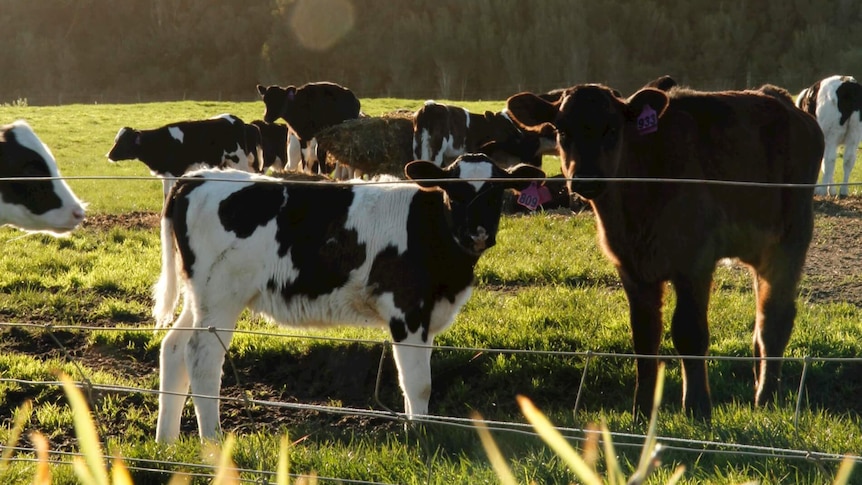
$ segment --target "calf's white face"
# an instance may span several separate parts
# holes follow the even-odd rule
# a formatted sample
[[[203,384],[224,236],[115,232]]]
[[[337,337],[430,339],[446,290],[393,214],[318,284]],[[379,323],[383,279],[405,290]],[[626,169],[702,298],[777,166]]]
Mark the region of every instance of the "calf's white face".
[[[0,224],[7,224],[29,231],[57,234],[67,233],[75,228],[83,221],[85,213],[84,205],[73,193],[65,181],[58,179],[60,175],[53,155],[24,121],[17,121],[0,129]],[[16,178],[54,178],[54,180],[15,180]]]

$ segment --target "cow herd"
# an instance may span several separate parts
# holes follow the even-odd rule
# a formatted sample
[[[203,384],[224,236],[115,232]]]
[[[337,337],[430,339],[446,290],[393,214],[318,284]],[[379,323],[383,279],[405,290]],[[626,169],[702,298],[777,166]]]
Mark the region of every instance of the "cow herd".
[[[568,190],[589,203],[597,219],[600,247],[616,267],[629,303],[634,350],[638,355],[635,412],[649,412],[656,380],[658,351],[663,331],[662,305],[669,282],[677,296],[670,327],[674,347],[682,357],[684,409],[707,420],[712,410],[705,357],[709,348],[708,308],[713,272],[719,259],[736,258],[752,270],[757,310],[754,328],[755,404],[766,405],[779,393],[781,361],[794,324],[796,291],[813,231],[813,197],[820,169],[826,186],[815,191],[844,196],[862,132],[862,88],[851,76],[831,76],[802,91],[795,102],[786,90],[770,85],[750,90],[705,92],[683,87],[665,75],[628,97],[601,84],[583,84],[547,93],[519,93],[509,98],[503,111],[479,113],[428,101],[413,116],[413,162],[405,163],[403,175],[411,181],[285,184],[284,179],[263,174],[269,169],[330,171],[314,137],[322,129],[364,116],[353,92],[334,83],[312,83],[300,87],[256,86],[266,108],[262,119],[248,124],[230,114],[146,130],[121,128],[107,157],[112,161],[138,159],[164,180],[165,200],[161,224],[162,270],[156,287],[154,313],[158,325],[171,327],[161,343],[158,442],[178,438],[181,409],[191,389],[201,438],[218,436],[220,382],[225,353],[221,338],[229,340],[240,313],[247,308],[287,325],[360,325],[386,328],[390,331],[407,418],[428,414],[431,383],[430,356],[434,337],[448,327],[471,294],[476,262],[496,241],[505,189],[527,192],[542,186],[541,156],[558,154]],[[24,121],[0,128],[0,222],[29,230],[61,233],[73,230],[84,219],[84,206],[61,180],[51,153]],[[833,185],[836,145],[844,143],[844,184]],[[40,181],[14,181],[15,177],[50,177]],[[174,318],[180,297],[183,311]]]

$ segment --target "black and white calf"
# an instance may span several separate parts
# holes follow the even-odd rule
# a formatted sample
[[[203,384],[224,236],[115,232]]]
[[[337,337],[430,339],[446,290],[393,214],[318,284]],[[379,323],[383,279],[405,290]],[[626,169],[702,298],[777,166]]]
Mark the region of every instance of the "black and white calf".
[[[107,154],[109,161],[113,162],[137,159],[147,165],[153,175],[163,178],[165,197],[174,182],[164,177],[178,177],[195,168],[205,166],[234,168],[252,172],[263,159],[259,130],[233,115],[223,114],[209,119],[179,122],[173,123],[154,129],[138,130],[128,127],[121,128],[116,136],[113,146]]]
[[[254,170],[258,173],[265,173],[270,168],[277,171],[285,170],[310,172],[312,164],[316,162],[316,140],[312,138],[311,142],[305,143],[301,142],[296,134],[288,125],[277,123],[271,123],[261,120],[255,120],[250,123],[258,128],[260,132],[263,155],[263,162],[259,170]]]
[[[349,88],[330,82],[314,82],[297,87],[292,85],[284,87],[276,85],[265,86],[258,84],[256,88],[265,105],[263,117],[266,122],[274,122],[280,118],[286,121],[295,137],[289,140],[289,148],[288,157],[296,156],[291,163],[295,168],[301,161],[308,167],[317,164],[319,173],[326,171],[324,167],[326,160],[326,153],[318,153],[318,145],[314,138],[321,130],[360,116],[360,101]]]
[[[269,123],[262,120],[254,120],[250,124],[256,126],[260,133],[263,162],[256,171],[258,173],[264,173],[271,168],[274,170],[279,171],[288,166],[288,136],[289,128],[287,125],[275,123]]]
[[[847,196],[849,178],[856,161],[857,150],[862,139],[862,86],[853,77],[834,75],[826,78],[801,91],[797,98],[796,103],[799,108],[815,116],[824,134],[825,148],[821,168],[822,177],[820,183],[825,185],[817,186],[815,193],[821,195],[834,195]],[[838,146],[844,144],[843,167],[843,184],[837,187],[832,186]]]
[[[465,153],[491,151],[490,156],[503,166],[525,163],[541,166],[541,155],[556,153],[556,134],[551,130],[547,133],[525,132],[515,125],[505,110],[495,113],[487,110],[484,114],[472,113],[461,107],[442,104],[429,100],[413,115],[413,156],[417,159],[434,161],[439,167]],[[486,146],[494,146],[493,150],[485,150]]]
[[[164,443],[179,436],[181,412],[189,389],[197,396],[219,396],[225,351],[216,334],[188,330],[214,328],[225,342],[230,340],[237,319],[245,307],[286,325],[356,325],[388,328],[394,341],[394,353],[408,417],[427,414],[431,385],[430,356],[434,337],[447,328],[471,294],[476,263],[483,252],[495,244],[504,188],[520,189],[531,183],[523,178],[543,178],[543,171],[525,164],[503,171],[486,156],[470,154],[462,157],[444,169],[424,160],[408,163],[404,173],[418,183],[286,185],[273,178],[236,171],[197,171],[177,183],[168,196],[162,220],[162,270],[155,294],[154,316],[160,325],[171,322],[181,291],[185,298],[183,310],[162,342],[160,361],[160,396],[156,440]],[[194,397],[201,438],[213,438],[219,433],[219,401],[215,398]]]
[[[61,178],[54,157],[50,150],[37,136],[26,122],[20,120],[11,124],[0,127],[0,225],[11,225],[27,231],[61,234],[71,231],[83,221],[85,216],[85,205],[74,194],[66,183]],[[54,178],[53,180],[13,180],[21,177]]]

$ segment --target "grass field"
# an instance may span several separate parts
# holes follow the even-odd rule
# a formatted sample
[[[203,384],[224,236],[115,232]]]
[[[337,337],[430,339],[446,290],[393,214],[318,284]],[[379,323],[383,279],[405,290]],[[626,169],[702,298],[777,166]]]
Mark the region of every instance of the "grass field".
[[[0,106],[0,123],[25,118],[52,150],[64,176],[100,178],[70,181],[71,188],[89,204],[90,222],[67,238],[57,239],[0,228],[0,320],[13,323],[0,326],[0,443],[6,443],[15,410],[28,398],[36,407],[26,429],[46,434],[54,451],[77,451],[71,415],[60,386],[15,381],[54,381],[56,368],[92,384],[157,390],[158,347],[163,332],[152,330],[150,290],[159,272],[159,245],[154,213],[161,209],[161,186],[140,162],[107,163],[105,156],[119,127],[153,128],[169,122],[230,112],[248,121],[261,117],[262,103],[185,102],[129,105]],[[635,364],[626,357],[567,355],[560,352],[631,353],[627,305],[613,269],[596,248],[593,214],[558,213],[503,217],[498,244],[478,263],[476,291],[450,330],[439,337],[431,365],[435,380],[430,409],[436,414],[465,419],[473,410],[494,421],[524,423],[514,396],[527,395],[573,438],[590,423],[606,422],[615,435],[621,462],[633,469],[646,424],[631,419]],[[815,358],[806,366],[799,360],[785,364],[783,403],[773,409],[753,409],[752,362],[719,359],[709,365],[715,411],[712,426],[688,418],[680,411],[681,383],[678,363],[669,358],[666,391],[658,426],[659,441],[668,446],[654,483],[667,479],[678,463],[688,467],[682,483],[829,483],[842,454],[862,451],[862,363],[817,359],[862,357],[862,313],[851,303],[800,298],[797,325],[786,355]],[[225,429],[238,435],[235,459],[242,469],[275,471],[279,438],[287,432],[293,441],[290,471],[339,478],[345,483],[497,483],[497,479],[473,428],[434,423],[406,429],[400,422],[376,416],[230,401],[221,406]],[[391,356],[383,363],[378,400],[374,397],[385,333],[369,330],[297,331],[277,328],[246,314],[233,341],[224,379],[225,395],[295,405],[310,404],[360,410],[402,409]],[[110,451],[126,457],[137,483],[164,483],[169,475],[147,469],[208,473],[208,461],[197,440],[192,406],[185,407],[182,441],[167,447],[153,442],[158,397],[154,393],[99,390],[89,396],[98,428]],[[720,266],[710,307],[712,356],[749,357],[754,309],[750,279],[745,269]],[[576,479],[559,458],[534,436],[499,429],[493,433],[521,483],[570,483]],[[32,483],[33,467],[24,449],[0,475],[1,483]],[[421,100],[363,99],[363,111],[372,115],[421,105]],[[71,466],[54,468],[55,483],[76,483]],[[462,103],[471,110],[500,109],[503,102]],[[858,278],[858,268],[844,268],[836,279]],[[662,342],[662,354],[674,355],[669,334]],[[801,293],[807,295],[816,283],[806,275]],[[544,162],[549,173],[560,172],[552,156]],[[580,406],[573,410],[585,369]],[[246,472],[243,477],[261,484],[259,475]],[[145,222],[130,225],[130,213]],[[800,397],[798,385],[804,372],[806,380]],[[69,456],[57,454],[52,457],[67,464]],[[850,483],[862,483],[858,469]]]

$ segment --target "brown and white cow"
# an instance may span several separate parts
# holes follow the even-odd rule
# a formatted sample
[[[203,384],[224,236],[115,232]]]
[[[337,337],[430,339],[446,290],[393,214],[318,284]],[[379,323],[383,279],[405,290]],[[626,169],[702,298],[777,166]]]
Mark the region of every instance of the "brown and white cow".
[[[505,110],[497,113],[487,111],[483,114],[472,113],[463,107],[441,104],[429,100],[413,116],[413,154],[416,159],[432,161],[440,167],[465,153],[481,152],[486,153],[502,166],[509,166],[519,163],[527,163],[541,167],[541,155],[555,152],[555,135],[550,129],[540,133],[526,132],[514,124]],[[483,147],[494,147],[490,151]]]
[[[607,257],[615,264],[629,302],[635,353],[657,355],[662,336],[662,302],[667,281],[672,283],[678,300],[670,323],[674,346],[683,359],[683,408],[706,419],[712,415],[705,357],[709,347],[707,311],[715,262],[725,258],[737,258],[752,269],[757,304],[753,354],[758,358],[782,357],[794,324],[797,286],[813,230],[813,189],[824,146],[823,136],[813,118],[778,97],[755,91],[698,92],[678,87],[666,92],[646,87],[625,100],[605,86],[592,84],[570,87],[555,104],[527,92],[513,96],[506,102],[514,119],[533,130],[549,123],[556,127],[563,173],[573,179],[569,188],[589,200],[596,215],[600,243]],[[773,400],[779,389],[781,361],[761,359],[756,364],[755,403],[761,405]],[[656,359],[638,358],[635,412],[651,410],[657,370]],[[700,183],[613,181],[617,179],[697,179],[796,185],[778,187]]]

